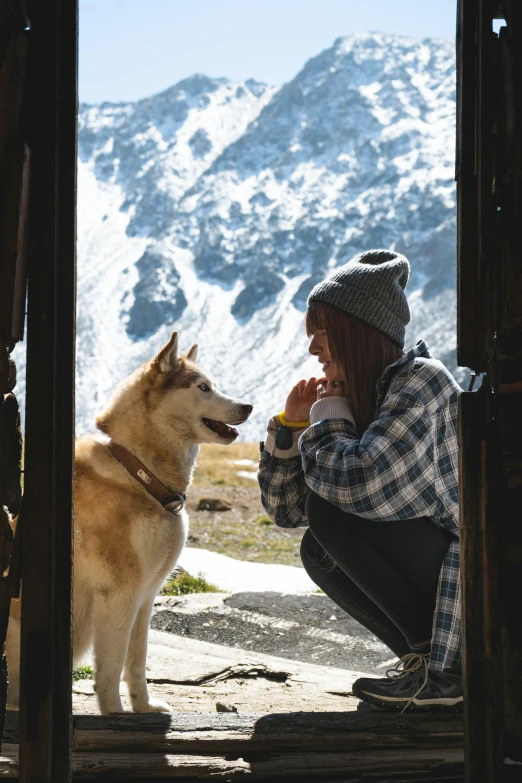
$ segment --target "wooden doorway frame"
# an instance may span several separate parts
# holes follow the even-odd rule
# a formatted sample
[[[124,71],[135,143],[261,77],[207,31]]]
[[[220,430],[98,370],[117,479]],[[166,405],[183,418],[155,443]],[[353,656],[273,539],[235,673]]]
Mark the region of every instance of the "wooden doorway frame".
[[[466,778],[469,783],[491,783],[519,775],[522,764],[522,689],[520,671],[522,663],[522,624],[517,610],[522,596],[522,292],[522,6],[515,0],[459,0],[457,48],[458,64],[457,163],[458,208],[458,363],[485,375],[477,394],[463,393],[460,402],[460,442],[461,538],[466,738]],[[503,20],[498,34],[492,31],[493,19]]]
[[[518,603],[513,611],[511,595],[522,597],[522,527],[522,271],[520,258],[522,217],[520,193],[522,150],[522,13],[517,0],[458,0],[458,117],[457,168],[459,239],[459,363],[486,374],[480,393],[461,397],[461,492],[466,711],[466,772],[469,783],[495,783],[506,778],[504,754],[515,755],[522,744],[520,670],[522,642]],[[78,0],[4,0],[0,10],[0,55],[13,45],[27,67],[15,142],[20,180],[28,183],[29,204],[19,197],[10,222],[16,221],[15,256],[0,245],[0,278],[19,292],[25,273],[15,257],[28,257],[28,322],[25,487],[17,536],[23,544],[24,606],[22,625],[22,684],[19,729],[21,782],[63,783],[70,780],[72,738],[71,675],[72,477],[74,421],[74,386]],[[13,327],[18,318],[0,319],[0,339],[8,352],[20,336]],[[125,726],[141,724],[139,716],[122,717],[107,742],[121,742]],[[492,19],[505,18],[508,25],[498,37],[492,34]],[[352,749],[360,754],[368,721],[355,714],[364,728]],[[415,734],[426,721],[407,717],[409,728]],[[437,779],[431,771],[418,780]],[[302,752],[302,745],[294,743],[292,753]],[[2,579],[4,603],[8,584]]]
[[[78,103],[77,76],[78,0],[3,0],[0,10],[2,57],[1,86],[2,105],[11,111],[2,119],[3,162],[10,175],[1,224],[9,226],[10,245],[3,244],[0,265],[4,296],[13,302],[13,317],[2,322],[0,335],[9,352],[22,333],[27,271],[27,353],[24,492],[18,519],[14,558],[8,579],[2,578],[2,603],[17,591],[20,559],[23,570],[21,681],[19,724],[20,758],[20,780],[61,783],[70,779],[72,722],[71,671],[72,484],[73,474],[75,320],[77,123]]]

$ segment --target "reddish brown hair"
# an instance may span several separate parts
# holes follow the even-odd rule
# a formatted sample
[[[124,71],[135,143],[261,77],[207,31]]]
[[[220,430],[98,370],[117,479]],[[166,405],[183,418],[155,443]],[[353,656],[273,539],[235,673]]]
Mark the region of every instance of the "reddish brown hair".
[[[374,418],[376,410],[376,385],[386,367],[398,360],[402,354],[401,347],[381,331],[333,305],[317,301],[311,303],[305,317],[306,335],[311,336],[322,329],[326,332],[331,358],[343,372],[347,395],[354,415],[357,432],[362,435]]]

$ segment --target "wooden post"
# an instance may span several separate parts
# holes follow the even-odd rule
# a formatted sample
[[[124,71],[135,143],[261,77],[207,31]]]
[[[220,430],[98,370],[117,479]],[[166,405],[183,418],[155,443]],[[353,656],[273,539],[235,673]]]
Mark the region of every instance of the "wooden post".
[[[22,198],[25,164],[22,115],[25,96],[28,51],[27,20],[22,0],[11,0],[0,5],[0,565],[0,740],[3,735],[7,690],[7,667],[4,650],[10,607],[10,593],[7,580],[3,575],[10,562],[12,535],[10,519],[4,508],[14,515],[18,513],[21,493],[21,440],[17,399],[12,392],[16,383],[16,369],[9,353],[23,332],[23,313],[25,298],[25,276],[22,255],[19,251],[21,201],[28,202]]]
[[[477,393],[463,393],[459,402],[459,435],[460,445],[459,462],[460,484],[460,534],[463,623],[463,666],[466,706],[465,745],[468,776],[472,780],[478,766],[477,783],[482,780],[483,759],[482,754],[476,755],[475,747],[483,748],[488,729],[486,725],[486,714],[473,697],[484,682],[484,652],[483,647],[484,625],[484,601],[482,575],[482,546],[481,531],[478,522],[480,514],[481,458],[481,399]]]
[[[460,484],[466,744],[466,780],[470,783],[496,783],[508,778],[504,758],[522,763],[522,627],[519,610],[522,597],[522,132],[522,9],[518,0],[459,0],[459,128],[458,207],[459,229],[459,362],[486,373],[480,393],[461,397],[460,446]],[[492,31],[492,22],[497,17],[507,20],[498,37]]]
[[[500,228],[498,239],[499,270],[497,331],[495,343],[499,382],[497,412],[500,447],[497,520],[497,545],[499,556],[499,595],[503,680],[502,698],[503,712],[503,743],[506,756],[522,761],[522,624],[516,606],[520,606],[522,598],[522,300],[522,9],[516,0],[504,0],[503,8],[507,26],[500,31],[503,83],[500,125],[502,131],[501,158],[498,175],[499,182]]]
[[[20,782],[64,783],[70,779],[71,712],[71,585],[72,563],[72,485],[74,417],[75,282],[77,116],[77,36],[78,10],[76,0],[33,1],[30,8],[31,27],[30,74],[31,98],[27,113],[28,145],[31,151],[30,190],[30,211],[28,229],[28,309],[25,466],[25,490],[22,503],[23,547],[22,638],[20,712]]]
[[[457,360],[459,365],[472,368],[479,372],[485,369],[478,342],[481,312],[477,307],[478,295],[478,240],[475,122],[476,114],[476,75],[477,65],[476,40],[478,24],[478,6],[475,0],[459,0],[457,14],[457,117],[456,134],[457,232],[457,250],[459,261],[457,271],[458,312],[457,317]]]

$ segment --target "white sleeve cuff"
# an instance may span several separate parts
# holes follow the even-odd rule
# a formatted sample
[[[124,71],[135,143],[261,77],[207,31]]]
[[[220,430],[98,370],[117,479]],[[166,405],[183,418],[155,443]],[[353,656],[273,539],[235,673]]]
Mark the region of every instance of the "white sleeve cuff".
[[[339,418],[346,419],[353,423],[354,419],[347,397],[334,396],[330,396],[317,401],[312,406],[310,414],[311,423],[314,424],[326,419]]]
[[[275,417],[269,421],[267,433],[264,447],[266,451],[273,456],[279,458],[289,458],[299,456],[300,452],[297,441],[306,428],[292,428],[293,445],[287,450],[279,449],[275,445],[275,440],[276,434],[279,424]]]

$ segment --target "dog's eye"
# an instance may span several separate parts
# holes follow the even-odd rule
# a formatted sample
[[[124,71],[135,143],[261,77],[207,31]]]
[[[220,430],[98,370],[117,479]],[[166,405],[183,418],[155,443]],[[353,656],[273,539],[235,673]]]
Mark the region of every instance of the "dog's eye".
[[[202,383],[197,387],[200,389],[204,392],[206,392],[210,391],[210,389],[208,385],[204,383]]]

